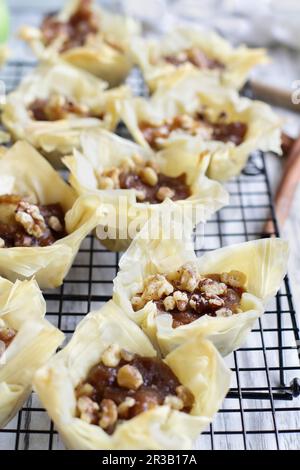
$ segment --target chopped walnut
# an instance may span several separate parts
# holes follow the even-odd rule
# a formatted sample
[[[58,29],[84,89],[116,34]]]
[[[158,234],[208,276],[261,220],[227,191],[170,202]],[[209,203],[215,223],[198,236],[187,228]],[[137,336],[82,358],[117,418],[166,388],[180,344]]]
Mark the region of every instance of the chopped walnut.
[[[156,198],[160,201],[164,201],[167,198],[172,199],[173,196],[174,198],[175,193],[176,192],[172,189],[166,186],[161,186],[157,192],[156,194]]]
[[[99,189],[107,190],[112,189],[115,187],[113,179],[109,177],[105,176],[100,176],[98,180],[98,183]]]
[[[29,203],[25,201],[21,201],[18,205],[16,211],[15,219],[22,225],[27,233],[39,239],[47,229],[46,224],[44,218],[40,212],[38,206]]]
[[[176,410],[180,410],[184,408],[184,404],[181,398],[178,397],[174,395],[169,395],[165,397],[164,401],[164,405],[167,405]]]
[[[179,291],[175,291],[173,295],[174,299],[176,303],[176,306],[179,311],[183,311],[186,309],[188,302],[188,297],[186,293],[184,292]]]
[[[204,279],[200,284],[200,290],[205,293],[207,297],[212,296],[221,295],[225,293],[227,289],[226,283],[225,285],[222,281],[222,283],[220,283],[211,279]]]
[[[51,216],[48,220],[48,224],[50,228],[56,232],[62,232],[63,230],[62,224],[56,216]]]
[[[88,383],[84,383],[79,385],[76,390],[76,395],[77,399],[82,396],[83,396],[91,397],[95,390],[93,386],[92,385]]]
[[[244,287],[246,283],[247,279],[247,278],[245,274],[241,272],[236,270],[233,270],[228,273],[222,273],[221,276],[221,281],[233,287],[239,288],[240,287]]]
[[[134,359],[135,355],[135,354],[124,349],[121,349],[120,354],[122,359],[127,362],[131,362]]]
[[[101,417],[99,421],[99,426],[104,429],[106,429],[114,425],[116,422],[118,418],[118,410],[117,406],[113,400],[109,399],[103,399],[101,402],[101,408],[100,406],[101,412]]]
[[[143,298],[139,296],[135,296],[131,298],[131,303],[134,310],[137,311],[143,308],[144,307],[146,302],[142,299]]]
[[[181,385],[176,388],[176,393],[178,397],[182,400],[184,407],[188,407],[188,408],[192,407],[192,406],[194,402],[194,397],[191,391],[186,387],[182,385]]]
[[[99,405],[90,398],[86,396],[81,396],[77,401],[77,408],[79,412],[80,418],[84,421],[90,424],[97,418],[98,413],[99,409]]]
[[[150,186],[154,186],[156,185],[158,181],[158,177],[157,174],[153,168],[149,167],[145,167],[140,171],[139,175],[142,181],[146,184]]]
[[[172,296],[168,296],[163,300],[163,304],[166,311],[169,311],[174,310],[176,303],[174,297],[171,295]]]
[[[136,190],[135,193],[136,191],[136,197],[139,202],[141,202],[145,201],[146,197],[146,193],[144,191],[140,190]]]
[[[141,374],[138,369],[128,364],[123,366],[118,370],[117,377],[117,381],[119,385],[128,389],[130,389],[137,390],[143,383],[143,378]]]
[[[130,397],[126,397],[124,401],[118,406],[118,414],[120,418],[127,418],[129,410],[136,404],[136,400],[134,398]]]
[[[224,305],[224,300],[221,298],[217,296],[214,296],[208,299],[208,304],[214,308],[223,307]]]
[[[198,273],[197,267],[195,264],[191,263],[186,263],[181,267],[180,274],[180,285],[179,283],[180,288],[189,292],[193,292],[197,287],[199,282],[200,276]]]
[[[116,344],[111,344],[102,354],[101,359],[103,364],[108,367],[116,367],[119,363],[121,358],[121,354],[120,347]]]
[[[233,313],[231,309],[223,307],[223,308],[218,309],[215,313],[217,317],[228,317],[233,315]]]
[[[174,288],[163,275],[157,274],[148,277],[145,282],[145,287],[144,291],[142,295],[142,299],[146,301],[156,300],[160,300],[164,295],[169,296],[174,290]]]

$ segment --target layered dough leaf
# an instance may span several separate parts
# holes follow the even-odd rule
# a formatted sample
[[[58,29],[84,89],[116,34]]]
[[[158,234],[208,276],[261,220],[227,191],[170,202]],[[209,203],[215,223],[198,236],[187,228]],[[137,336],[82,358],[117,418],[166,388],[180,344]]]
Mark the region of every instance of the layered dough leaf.
[[[17,281],[13,284],[7,280],[0,277],[0,319],[7,327],[12,328],[16,331],[16,335],[3,354],[0,359],[0,429],[15,415],[31,392],[33,376],[37,369],[47,361],[64,339],[64,334],[45,320],[46,304],[35,280],[23,281]]]
[[[270,151],[281,154],[281,147],[280,120],[267,104],[246,98],[242,98],[234,91],[219,86],[206,79],[200,80],[198,72],[183,70],[178,70],[155,92],[149,100],[139,97],[123,101],[120,105],[122,118],[135,141],[146,148],[150,147],[141,129],[144,122],[154,126],[163,126],[166,121],[182,116],[192,117],[200,113],[205,112],[212,123],[217,122],[220,115],[225,116],[225,122],[231,123],[240,122],[248,127],[243,141],[237,145],[230,141],[226,142],[199,134],[192,135],[184,129],[173,130],[170,134],[162,137],[159,141],[160,148],[178,147],[183,142],[189,146],[190,152],[194,154],[196,164],[201,155],[209,153],[210,157],[207,172],[208,177],[218,180],[225,181],[239,174],[245,166],[250,153],[257,150]]]
[[[98,77],[106,81],[112,86],[116,86],[123,82],[130,71],[133,65],[129,44],[130,39],[140,33],[141,29],[139,24],[133,19],[119,15],[110,13],[97,5],[93,1],[91,7],[93,17],[93,21],[99,28],[98,32],[90,34],[84,44],[79,44],[60,52],[61,46],[66,37],[57,34],[55,39],[50,45],[46,46],[43,41],[43,32],[39,29],[27,26],[22,28],[20,35],[32,48],[37,57],[42,60],[49,57],[58,56],[65,61]],[[73,14],[77,12],[81,2],[78,0],[69,0],[60,12],[55,16],[55,20],[63,22],[68,22]]]
[[[138,38],[131,41],[131,47],[134,58],[142,70],[146,81],[151,91],[155,91],[160,86],[175,72],[180,68],[198,72],[199,76],[199,80],[208,79],[222,85],[240,89],[246,81],[249,73],[254,66],[267,62],[267,57],[265,49],[250,49],[243,45],[236,48],[232,47],[228,42],[214,32],[203,29],[183,28],[179,28],[172,31],[159,40]],[[205,68],[205,57],[204,60],[204,68],[199,68],[193,63],[188,63],[180,64],[180,55],[189,50],[199,50],[201,54],[205,54],[207,60],[217,61],[221,67],[209,68]],[[177,56],[179,59],[179,64],[172,63],[172,60],[166,60],[166,58],[174,58],[176,63]]]
[[[34,276],[41,287],[57,287],[62,283],[70,268],[84,238],[97,226],[101,219],[101,207],[97,208],[98,203],[93,196],[84,196],[77,199],[73,190],[40,154],[26,142],[18,142],[0,158],[0,178],[1,194],[15,194],[30,197],[42,204],[49,204],[60,203],[65,213],[66,236],[58,240],[50,246],[36,247],[16,247],[0,249],[0,274],[12,280],[28,278]]]
[[[168,176],[177,177],[183,173],[187,174],[187,183],[191,189],[191,196],[176,202],[177,206],[190,215],[194,224],[206,221],[217,210],[228,203],[228,193],[220,184],[204,176],[208,162],[208,156],[204,153],[195,161],[195,157],[187,142],[182,142],[175,148],[168,148],[157,153],[103,130],[84,132],[81,137],[81,147],[80,151],[75,150],[72,156],[62,159],[70,171],[70,182],[79,195],[90,194],[99,197],[99,203],[107,204],[107,219],[102,223],[112,231],[115,230],[115,240],[109,238],[100,240],[110,248],[118,251],[128,247],[132,237],[131,233],[135,235],[137,228],[142,227],[151,214],[159,212],[162,204],[153,204],[138,202],[136,198],[136,191],[132,189],[125,189],[103,190],[98,189],[97,175],[106,169],[119,167],[124,160],[134,158],[137,154],[145,161],[153,161],[158,165],[160,172]],[[122,235],[128,227],[127,237]]]
[[[172,209],[169,205],[166,209],[165,214],[159,227],[159,236],[154,240],[149,239],[150,221],[136,237],[128,250],[120,260],[120,270],[114,282],[114,291],[113,298],[128,316],[138,324],[158,347],[164,355],[194,337],[200,334],[210,339],[224,356],[241,346],[257,319],[263,314],[266,303],[278,290],[287,270],[288,248],[287,244],[284,240],[274,238],[251,241],[218,249],[197,258],[191,240],[191,225],[189,220],[175,219],[179,216],[174,209],[174,221],[167,217]],[[188,324],[173,328],[172,324],[173,320],[171,313],[160,313],[154,301],[150,301],[140,310],[134,311],[130,300],[136,294],[143,291],[144,282],[147,276],[155,274],[168,274],[177,270],[187,262],[193,262],[197,268],[198,273],[203,275],[211,273],[219,274],[236,270],[245,274],[247,278],[246,291],[242,294],[240,307],[242,311],[227,317],[213,317],[205,314]]]
[[[99,310],[91,313],[80,323],[68,345],[36,373],[34,387],[57,428],[67,448],[84,450],[115,449],[190,449],[194,438],[206,427],[220,406],[228,390],[230,381],[230,372],[210,342],[201,338],[193,339],[171,353],[164,359],[182,384],[190,388],[195,397],[195,402],[190,414],[170,409],[169,405],[158,406],[140,414],[132,419],[119,423],[113,434],[109,435],[97,425],[89,424],[76,416],[76,405],[75,388],[87,375],[91,367],[98,363],[104,350],[113,343],[129,351],[147,357],[153,357],[157,354],[146,335],[111,301]],[[187,363],[186,358],[191,358]]]
[[[106,90],[107,83],[86,72],[64,62],[60,60],[52,61],[43,62],[29,75],[24,79],[17,89],[8,95],[3,109],[2,122],[10,132],[15,140],[22,139],[26,140],[45,153],[53,164],[58,164],[62,155],[71,153],[74,147],[78,147],[80,135],[83,130],[93,128],[106,128],[110,130],[114,130],[119,120],[117,101],[130,97],[130,90],[125,86]],[[52,117],[43,116],[48,103],[52,103],[52,111],[56,114]],[[40,106],[43,114],[36,121],[32,106]]]

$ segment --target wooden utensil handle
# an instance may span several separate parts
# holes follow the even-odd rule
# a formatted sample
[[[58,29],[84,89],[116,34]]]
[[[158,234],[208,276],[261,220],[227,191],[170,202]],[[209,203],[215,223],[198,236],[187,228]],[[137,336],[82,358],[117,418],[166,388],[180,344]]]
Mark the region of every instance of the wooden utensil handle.
[[[292,101],[292,91],[284,89],[270,85],[265,84],[255,80],[251,80],[251,87],[253,91],[255,98],[268,102],[270,104],[292,110],[292,111],[300,113],[300,104],[294,104]]]

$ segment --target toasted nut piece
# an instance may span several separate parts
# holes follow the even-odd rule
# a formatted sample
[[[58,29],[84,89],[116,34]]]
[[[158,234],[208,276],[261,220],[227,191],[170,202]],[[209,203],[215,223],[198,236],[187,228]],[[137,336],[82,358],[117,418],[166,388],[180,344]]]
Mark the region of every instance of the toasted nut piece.
[[[180,398],[181,399],[184,405],[184,407],[192,407],[192,406],[194,402],[194,397],[191,391],[186,387],[182,385],[181,385],[176,388],[176,393],[179,399]]]
[[[121,358],[121,354],[120,347],[116,344],[112,344],[102,353],[101,360],[104,365],[108,367],[116,367],[119,363]]]
[[[140,190],[136,190],[136,198],[139,202],[143,202],[146,198],[146,193],[144,191]]]
[[[124,349],[121,349],[121,358],[127,362],[131,362],[134,359],[135,355],[135,354]]]
[[[128,364],[123,366],[118,370],[117,377],[117,381],[120,386],[129,389],[137,390],[143,383],[143,378],[141,374],[137,368]]]
[[[145,306],[145,301],[141,298],[143,297],[137,296],[135,296],[131,298],[131,303],[134,310],[135,311],[137,311],[141,309]]]
[[[144,164],[144,160],[142,156],[138,154],[134,154],[132,157],[132,159],[136,165],[142,165]]]
[[[110,189],[114,189],[114,182],[112,178],[105,176],[101,176],[100,178],[99,176],[98,183],[99,189],[107,190]]]
[[[97,418],[97,416],[99,409],[99,405],[90,398],[86,396],[81,396],[77,401],[77,410],[78,408],[80,418],[84,421],[90,424]]]
[[[111,426],[113,426],[116,422],[118,418],[118,411],[117,406],[113,400],[109,399],[103,399],[101,402],[101,417],[99,421],[99,426],[104,429],[106,429]]]
[[[244,287],[247,281],[247,278],[245,274],[239,271],[235,270],[232,270],[228,273],[222,273],[221,276],[221,281],[232,287]]]
[[[56,232],[61,232],[63,229],[62,225],[58,218],[55,216],[51,216],[48,220],[48,224],[50,228]]]
[[[173,296],[168,296],[163,300],[163,304],[166,311],[174,310],[176,304],[175,300]]]
[[[163,275],[157,274],[156,275],[152,275],[147,278],[145,282],[145,286],[144,291],[142,295],[142,299],[147,302],[153,300],[160,300],[164,295],[168,296],[173,292],[174,288],[171,283],[168,282],[166,278]]]
[[[5,243],[4,239],[0,237],[0,248],[4,248],[5,247]]]
[[[126,397],[124,401],[118,406],[118,414],[120,418],[127,418],[128,414],[128,411],[134,406],[135,406],[136,401],[134,398],[130,397]]]
[[[196,265],[192,263],[186,263],[181,267],[180,278],[180,288],[189,292],[192,292],[197,288],[200,278]]]
[[[219,317],[228,317],[233,315],[233,313],[231,309],[223,307],[224,308],[221,308],[215,311],[216,316]]]
[[[222,282],[220,283],[211,279],[206,279],[203,281],[201,281],[200,286],[200,290],[205,293],[207,297],[211,296],[220,295],[224,294],[226,292],[227,288],[226,284]]]
[[[163,201],[167,198],[171,198],[170,199],[175,195],[175,191],[172,189],[166,186],[161,186],[157,192],[156,195],[157,200],[162,201]]]
[[[121,169],[127,171],[134,170],[136,165],[135,164],[132,158],[127,157],[121,162],[120,167]]]
[[[144,183],[150,186],[154,186],[156,185],[158,181],[158,177],[157,174],[153,168],[149,167],[144,167],[139,173],[139,175],[141,179],[143,182]]]
[[[13,340],[16,335],[16,331],[14,329],[4,325],[3,328],[1,325],[0,328],[0,337],[3,342],[7,345]]]
[[[110,168],[112,169],[108,169],[103,172],[103,176],[104,176],[108,177],[112,179],[114,184],[114,188],[118,189],[120,187],[120,183],[119,178],[121,170],[118,168]]]
[[[189,301],[190,307],[198,313],[200,314],[204,313],[207,309],[208,305],[208,300],[204,297],[201,295],[197,294],[193,294],[190,299]]]
[[[186,130],[190,130],[194,127],[195,123],[194,119],[190,116],[186,114],[184,114],[180,116],[181,125],[182,129]]]
[[[214,308],[220,308],[224,306],[224,300],[221,298],[217,296],[214,296],[208,299],[208,304]]]
[[[37,238],[41,238],[46,229],[46,226],[44,218],[40,212],[39,207],[33,204],[31,204],[25,201],[20,201],[16,209],[15,220],[21,224],[29,235],[31,235]]]
[[[186,293],[184,292],[179,291],[175,291],[173,295],[177,307],[179,311],[185,311],[188,303],[188,297]]]
[[[164,405],[169,405],[172,409],[179,410],[183,409],[184,408],[184,404],[181,398],[178,397],[174,395],[167,395],[164,400]]]
[[[85,384],[80,384],[76,389],[76,397],[78,398],[82,396],[86,396],[90,397],[93,393],[95,391],[94,387],[91,384],[87,383],[83,383]]]
[[[148,160],[145,165],[147,167],[149,167],[156,171],[157,174],[159,171],[159,165],[156,161],[152,160]]]

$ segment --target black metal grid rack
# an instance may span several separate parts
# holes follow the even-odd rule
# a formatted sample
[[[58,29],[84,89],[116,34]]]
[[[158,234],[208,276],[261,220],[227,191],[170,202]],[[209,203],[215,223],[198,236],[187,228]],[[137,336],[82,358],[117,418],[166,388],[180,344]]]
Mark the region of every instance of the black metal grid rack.
[[[299,400],[300,384],[296,377],[300,375],[299,354],[299,332],[287,277],[280,291],[268,306],[266,313],[257,322],[243,347],[229,356],[228,363],[233,371],[232,387],[213,423],[199,438],[196,448],[201,449],[296,449],[300,447],[300,404]],[[112,296],[112,280],[117,274],[119,255],[106,250],[90,235],[84,242],[70,272],[61,288],[45,293],[48,318],[69,337],[78,323],[90,310],[98,308]],[[264,154],[258,153],[250,159],[244,174],[226,184],[231,196],[231,204],[220,211],[207,224],[205,230],[205,251],[234,243],[261,238],[265,221],[272,219],[274,226],[274,235],[278,234]],[[60,439],[36,395],[32,395],[19,413],[0,433],[0,449],[63,449]],[[33,66],[29,63],[11,62],[0,73],[0,79],[4,80],[8,92],[15,88],[23,75]],[[140,75],[136,72],[130,78],[130,83],[137,95],[146,93]],[[195,231],[195,248],[199,253],[204,249],[199,247],[200,235]]]

